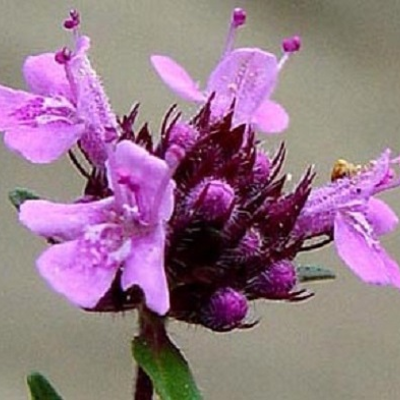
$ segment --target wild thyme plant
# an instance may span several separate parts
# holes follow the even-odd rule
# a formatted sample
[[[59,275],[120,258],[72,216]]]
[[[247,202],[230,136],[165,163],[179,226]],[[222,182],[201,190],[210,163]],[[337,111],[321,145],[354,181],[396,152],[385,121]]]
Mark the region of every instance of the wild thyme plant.
[[[259,48],[234,48],[234,38],[238,29],[246,23],[246,12],[236,8],[232,14],[225,50],[202,90],[182,67],[166,55],[151,55],[151,62],[162,80],[181,97],[198,105],[197,114],[187,119],[173,106],[166,114],[161,131],[153,135],[146,125],[136,128],[137,106],[127,116],[117,117],[110,105],[100,81],[89,60],[90,39],[80,33],[80,15],[72,10],[63,27],[73,34],[74,47],[28,57],[23,66],[23,73],[28,87],[26,91],[0,86],[0,127],[7,147],[35,164],[49,163],[67,154],[83,177],[83,192],[70,204],[53,203],[24,189],[14,190],[9,196],[17,208],[20,222],[47,242],[46,248],[36,261],[38,271],[52,289],[84,311],[117,313],[137,309],[140,328],[131,348],[138,365],[134,399],[152,399],[154,389],[162,399],[201,399],[185,358],[167,336],[167,320],[175,319],[221,332],[254,327],[259,321],[249,316],[249,302],[260,299],[296,302],[310,298],[313,293],[301,285],[308,280],[334,278],[334,274],[322,268],[297,266],[296,257],[299,252],[316,249],[333,242],[340,259],[366,283],[400,287],[399,267],[379,242],[379,237],[396,228],[398,218],[388,205],[376,197],[379,193],[400,186],[400,177],[395,173],[400,161],[388,148],[365,166],[355,166],[340,159],[333,169],[331,181],[320,187],[313,187],[314,170],[310,166],[293,188],[288,187],[288,176],[282,173],[285,154],[284,143],[273,153],[264,149],[259,134],[281,133],[289,125],[289,116],[283,107],[271,99],[281,68],[301,48],[301,38],[296,36],[282,40],[282,55],[278,57]],[[28,379],[33,400],[60,399],[43,376],[35,374]]]

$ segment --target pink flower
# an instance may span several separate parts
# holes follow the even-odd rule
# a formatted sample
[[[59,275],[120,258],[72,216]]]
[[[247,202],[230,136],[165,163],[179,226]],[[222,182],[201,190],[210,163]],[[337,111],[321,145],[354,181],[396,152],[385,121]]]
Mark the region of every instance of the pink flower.
[[[205,90],[200,90],[198,85],[182,67],[169,57],[160,55],[152,55],[151,60],[152,64],[163,81],[176,93],[184,99],[201,104],[205,103],[213,93],[214,97],[211,106],[212,116],[218,119],[226,115],[234,103],[233,125],[252,124],[259,130],[266,133],[279,133],[288,127],[289,118],[284,108],[270,98],[277,84],[279,71],[290,54],[299,50],[300,46],[300,37],[287,38],[283,43],[284,56],[280,61],[272,54],[257,48],[241,48],[232,50],[233,41],[236,29],[245,23],[245,12],[241,9],[235,9],[233,13],[225,52],[220,61],[210,75]]]
[[[57,53],[48,53],[27,57],[23,67],[23,72],[29,91],[16,90],[0,85],[0,130],[5,131],[5,143],[11,149],[20,153],[32,163],[47,163],[55,160],[67,151],[78,141],[82,149],[93,164],[98,165],[104,164],[106,157],[106,143],[116,137],[117,123],[100,82],[87,57],[90,44],[89,37],[77,35],[78,22],[69,28],[75,29],[76,47],[73,52],[64,49]]]
[[[379,241],[379,237],[394,230],[398,222],[397,216],[388,205],[373,196],[383,191],[400,186],[400,178],[396,176],[391,166],[399,163],[399,158],[390,159],[390,150],[386,150],[381,156],[355,174],[343,177],[321,188],[313,189],[297,221],[294,232],[295,237],[311,238],[323,235],[333,236],[336,249],[340,257],[356,275],[366,282],[381,285],[391,285],[400,289],[400,274],[399,267],[386,251]]]
[[[110,155],[108,165],[109,178],[114,196],[88,203],[58,204],[42,200],[25,201],[20,210],[20,221],[32,231],[56,242],[37,259],[37,266],[41,274],[53,288],[78,306],[90,309],[94,308],[111,287],[115,279],[120,279],[119,285],[124,292],[136,284],[143,290],[147,306],[162,316],[169,310],[169,296],[164,266],[165,223],[171,216],[173,209],[173,194],[174,184],[170,177],[169,168],[163,160],[149,154],[146,150],[135,144],[126,140],[118,143],[114,154]]]

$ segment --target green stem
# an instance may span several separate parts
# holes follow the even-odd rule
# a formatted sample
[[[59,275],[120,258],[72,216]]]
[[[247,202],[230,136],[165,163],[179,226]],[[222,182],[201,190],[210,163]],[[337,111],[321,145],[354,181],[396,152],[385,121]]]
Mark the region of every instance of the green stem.
[[[155,350],[160,349],[165,344],[168,339],[165,327],[165,319],[160,317],[146,309],[142,307],[139,312],[140,336],[145,339],[148,344]],[[137,372],[135,385],[134,400],[151,400],[153,393],[153,385],[151,379],[141,367],[138,367]]]

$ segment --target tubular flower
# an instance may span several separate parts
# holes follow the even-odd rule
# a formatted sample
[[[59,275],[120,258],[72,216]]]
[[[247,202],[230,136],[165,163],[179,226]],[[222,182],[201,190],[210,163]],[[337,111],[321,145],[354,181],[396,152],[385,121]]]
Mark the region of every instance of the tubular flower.
[[[5,131],[4,141],[9,148],[21,154],[30,161],[36,163],[48,163],[55,160],[71,148],[77,141],[91,164],[103,165],[107,157],[106,145],[117,137],[117,123],[100,82],[88,59],[87,55],[90,45],[90,39],[86,36],[80,36],[77,31],[79,24],[79,15],[72,10],[70,19],[64,22],[64,27],[74,30],[75,48],[72,52],[66,48],[55,53],[48,53],[27,57],[23,67],[23,72],[29,91],[22,91],[0,86],[0,130]]]
[[[165,224],[173,212],[173,191],[174,185],[170,178],[169,168],[164,161],[149,154],[146,150],[131,142],[123,140],[117,146],[109,161],[108,173],[113,195],[97,201],[71,204],[58,204],[42,200],[25,201],[20,210],[20,221],[35,233],[45,237],[55,243],[42,254],[37,261],[39,271],[52,287],[78,306],[88,309],[94,309],[109,292],[117,287],[123,293],[128,293],[133,286],[139,286],[144,294],[146,305],[159,314],[163,315],[169,310],[169,296],[164,267]]]
[[[363,280],[369,283],[383,285],[390,285],[400,288],[400,274],[398,265],[388,254],[379,242],[379,236],[392,231],[398,223],[398,218],[388,205],[381,200],[377,199],[374,195],[392,188],[400,186],[400,179],[395,173],[391,165],[399,165],[399,158],[392,159],[390,150],[386,150],[366,167],[357,169],[340,177],[329,184],[320,188],[313,189],[298,219],[293,233],[296,241],[301,237],[307,239],[326,235],[333,238],[337,252],[344,262],[357,275]]]
[[[289,55],[300,49],[300,38],[296,36],[283,41],[282,46],[284,54],[280,61],[272,54],[257,48],[245,48],[233,49],[234,37],[237,29],[245,23],[246,15],[243,9],[235,9],[232,15],[225,51],[221,59],[209,77],[205,90],[200,90],[197,84],[181,66],[167,56],[155,55],[151,57],[152,64],[163,81],[176,93],[183,98],[203,105],[210,96],[215,95],[211,107],[212,117],[217,120],[226,115],[230,108],[234,106],[233,121],[233,128],[242,124],[252,124],[257,129],[266,133],[277,133],[287,129],[289,118],[285,110],[278,104],[270,99],[277,82],[279,72]]]

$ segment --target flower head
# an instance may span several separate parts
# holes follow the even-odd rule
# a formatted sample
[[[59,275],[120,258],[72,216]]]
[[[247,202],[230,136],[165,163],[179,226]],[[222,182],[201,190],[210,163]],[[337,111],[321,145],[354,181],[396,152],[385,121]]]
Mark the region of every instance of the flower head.
[[[78,142],[90,162],[96,165],[104,164],[107,156],[106,147],[108,142],[116,138],[117,132],[116,118],[112,112],[100,82],[90,63],[87,55],[90,45],[89,37],[78,35],[79,15],[76,11],[71,11],[71,18],[64,23],[65,28],[74,30],[75,49],[71,51],[65,48],[55,53],[48,53],[27,57],[23,67],[23,72],[29,91],[22,91],[0,86],[0,130],[5,131],[5,143],[11,149],[20,153],[29,160],[35,163],[48,163],[58,158]]]
[[[385,150],[377,160],[371,161],[369,165],[363,168],[351,169],[349,173],[340,176],[332,182],[320,188],[313,189],[297,221],[294,231],[296,241],[300,237],[308,239],[325,235],[333,238],[338,254],[347,265],[363,280],[369,283],[384,285],[390,285],[400,288],[400,272],[397,264],[387,253],[379,241],[379,236],[392,231],[398,223],[398,218],[388,205],[373,196],[383,191],[400,186],[400,181],[391,166],[399,164],[399,158],[392,159],[390,150]]]
[[[285,151],[282,145],[272,157],[259,149],[254,132],[243,125],[234,128],[232,113],[228,113],[221,121],[215,121],[211,111],[212,105],[207,103],[198,116],[186,125],[175,120],[164,133],[157,154],[164,159],[173,147],[175,154],[180,154],[173,177],[177,185],[175,193],[175,209],[169,223],[166,251],[166,268],[170,283],[171,307],[168,315],[173,318],[204,326],[215,331],[225,331],[252,326],[248,321],[248,302],[257,298],[292,301],[307,298],[308,294],[298,289],[295,266],[292,261],[303,242],[303,237],[296,241],[291,240],[290,233],[311,189],[312,172],[308,170],[295,188],[288,192],[284,190],[285,176],[278,178]],[[181,136],[191,138],[185,141],[179,140]]]
[[[113,196],[92,202],[69,204],[57,204],[42,200],[27,201],[21,206],[20,215],[21,222],[34,232],[49,239],[55,243],[38,258],[37,265],[41,274],[55,290],[67,297],[72,302],[84,308],[93,309],[116,287],[123,293],[127,293],[135,284],[143,291],[147,307],[162,315],[169,310],[169,296],[164,267],[165,224],[171,216],[173,209],[173,183],[170,178],[169,168],[164,161],[149,154],[146,150],[131,142],[124,140],[118,144],[114,154],[109,156],[108,173]]]
[[[133,127],[138,111],[138,105],[126,116],[116,122],[100,84],[86,57],[90,39],[78,35],[79,14],[72,12],[63,26],[75,32],[76,49],[28,58],[25,72],[32,94],[0,87],[0,127],[6,130],[6,142],[34,162],[47,162],[56,158],[76,142],[90,161],[91,173],[87,172],[72,155],[71,158],[87,180],[83,198],[72,204],[58,204],[42,200],[27,200],[20,208],[20,220],[28,228],[47,239],[51,245],[37,260],[38,270],[54,289],[82,308],[94,311],[119,311],[137,307],[144,297],[145,305],[156,313],[221,332],[253,326],[248,317],[249,302],[258,299],[297,301],[309,298],[313,294],[298,286],[303,281],[294,259],[300,251],[319,247],[334,240],[339,256],[363,281],[400,287],[400,273],[397,265],[380,244],[379,236],[392,231],[398,222],[397,216],[384,202],[374,197],[381,192],[400,186],[394,167],[400,163],[400,157],[392,158],[389,149],[366,167],[349,166],[342,160],[334,168],[331,183],[312,190],[313,170],[308,168],[295,186],[289,189],[287,175],[280,174],[286,152],[283,143],[272,155],[262,149],[255,136],[255,128],[268,132],[279,132],[287,126],[288,118],[283,108],[269,99],[277,81],[278,72],[291,54],[299,50],[301,42],[297,35],[282,42],[284,54],[279,62],[274,55],[255,48],[232,49],[236,30],[245,23],[246,15],[242,9],[233,12],[225,53],[209,78],[206,90],[202,93],[184,69],[167,57],[153,56],[152,61],[163,80],[175,91],[187,99],[204,104],[197,115],[187,122],[171,107],[162,125],[160,141],[155,144],[146,123],[137,133]],[[308,245],[308,239],[328,238]]]
[[[246,15],[243,9],[235,9],[232,15],[228,37],[225,50],[221,59],[209,77],[205,90],[200,90],[197,84],[181,66],[167,56],[153,55],[150,60],[161,78],[172,90],[183,98],[197,103],[204,104],[210,96],[214,96],[211,108],[213,118],[217,120],[223,118],[232,107],[234,108],[233,119],[233,127],[243,124],[251,124],[261,131],[267,133],[277,133],[283,131],[287,127],[289,120],[287,113],[280,105],[269,99],[277,83],[279,71],[290,54],[300,50],[300,40],[298,36],[283,41],[283,46],[284,55],[280,61],[272,54],[257,48],[245,48],[233,49],[234,37],[237,29],[245,23]]]

